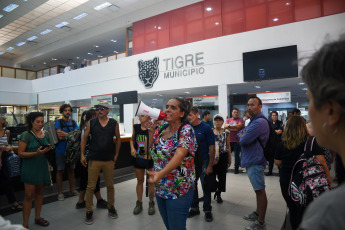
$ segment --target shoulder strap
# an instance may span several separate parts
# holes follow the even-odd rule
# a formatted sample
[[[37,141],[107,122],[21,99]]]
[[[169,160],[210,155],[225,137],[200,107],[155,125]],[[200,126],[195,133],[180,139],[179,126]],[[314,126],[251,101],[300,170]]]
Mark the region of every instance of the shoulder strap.
[[[315,137],[311,136],[307,139],[307,140],[305,144],[304,151],[306,157],[308,158],[312,156],[313,156],[313,147],[315,139]]]
[[[41,142],[37,137],[32,131],[31,129],[29,132],[36,140],[40,145],[40,146],[44,146],[43,145]]]
[[[269,123],[269,122],[266,117],[262,116],[260,116],[254,119],[255,120],[259,118],[262,118],[266,120],[268,124],[269,128],[269,133],[271,128],[271,127]],[[259,138],[258,136],[257,139],[263,150],[265,149],[264,145],[262,143]]]

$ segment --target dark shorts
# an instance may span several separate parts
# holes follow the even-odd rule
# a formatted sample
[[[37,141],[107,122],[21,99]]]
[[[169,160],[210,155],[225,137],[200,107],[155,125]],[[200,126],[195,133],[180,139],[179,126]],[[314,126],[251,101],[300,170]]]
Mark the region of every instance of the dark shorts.
[[[67,164],[66,161],[65,154],[56,154],[56,158],[57,170],[59,171],[64,170],[66,166],[71,169],[74,169],[75,168],[75,164]]]
[[[134,167],[140,169],[149,169],[153,168],[153,160],[151,159],[148,160],[141,158],[138,157],[136,158],[135,159]]]

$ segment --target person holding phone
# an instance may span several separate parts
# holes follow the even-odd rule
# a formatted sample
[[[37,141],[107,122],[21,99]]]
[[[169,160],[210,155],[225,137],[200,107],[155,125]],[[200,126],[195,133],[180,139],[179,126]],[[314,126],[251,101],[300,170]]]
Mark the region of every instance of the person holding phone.
[[[44,122],[44,115],[40,112],[30,112],[27,116],[28,131],[22,133],[19,139],[18,155],[22,158],[22,167],[21,180],[24,184],[25,188],[25,195],[23,205],[23,226],[28,228],[29,224],[29,218],[32,206],[32,200],[35,199],[35,224],[45,227],[49,225],[49,222],[41,217],[41,212],[43,200],[43,191],[44,185],[51,185],[50,166],[45,155],[52,148],[49,144],[49,133],[42,130]]]

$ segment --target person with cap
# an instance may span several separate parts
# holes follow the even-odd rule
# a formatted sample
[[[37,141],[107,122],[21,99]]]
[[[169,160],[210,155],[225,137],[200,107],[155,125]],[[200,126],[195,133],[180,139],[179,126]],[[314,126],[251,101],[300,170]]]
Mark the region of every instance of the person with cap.
[[[113,179],[114,175],[114,166],[118,158],[121,145],[119,126],[116,120],[112,118],[107,118],[110,110],[110,105],[106,102],[101,102],[95,107],[99,112],[98,117],[92,119],[88,122],[82,139],[81,140],[81,163],[85,168],[88,164],[88,183],[86,193],[86,213],[85,224],[93,224],[93,213],[92,209],[93,205],[93,196],[99,174],[102,169],[105,181],[107,190],[108,210],[108,214],[110,218],[116,219],[118,216],[117,212],[114,206],[115,202],[115,195]],[[91,139],[89,143],[88,161],[86,161],[85,154],[85,149],[89,134],[91,134]],[[113,141],[114,135],[116,138],[116,150]]]
[[[213,131],[215,135],[215,157],[213,169],[213,173],[217,175],[218,181],[217,190],[214,195],[214,199],[217,200],[217,203],[223,203],[221,196],[221,192],[226,192],[226,176],[227,170],[231,164],[231,154],[230,139],[230,135],[222,127],[224,123],[224,118],[220,114],[216,114],[213,119],[215,127]]]

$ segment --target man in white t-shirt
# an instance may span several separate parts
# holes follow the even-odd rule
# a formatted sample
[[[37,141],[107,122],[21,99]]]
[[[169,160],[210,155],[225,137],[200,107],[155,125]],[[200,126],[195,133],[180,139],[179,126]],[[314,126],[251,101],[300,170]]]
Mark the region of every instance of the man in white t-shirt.
[[[69,62],[66,62],[66,67],[64,69],[64,73],[68,72],[72,70],[70,66],[69,67]]]

